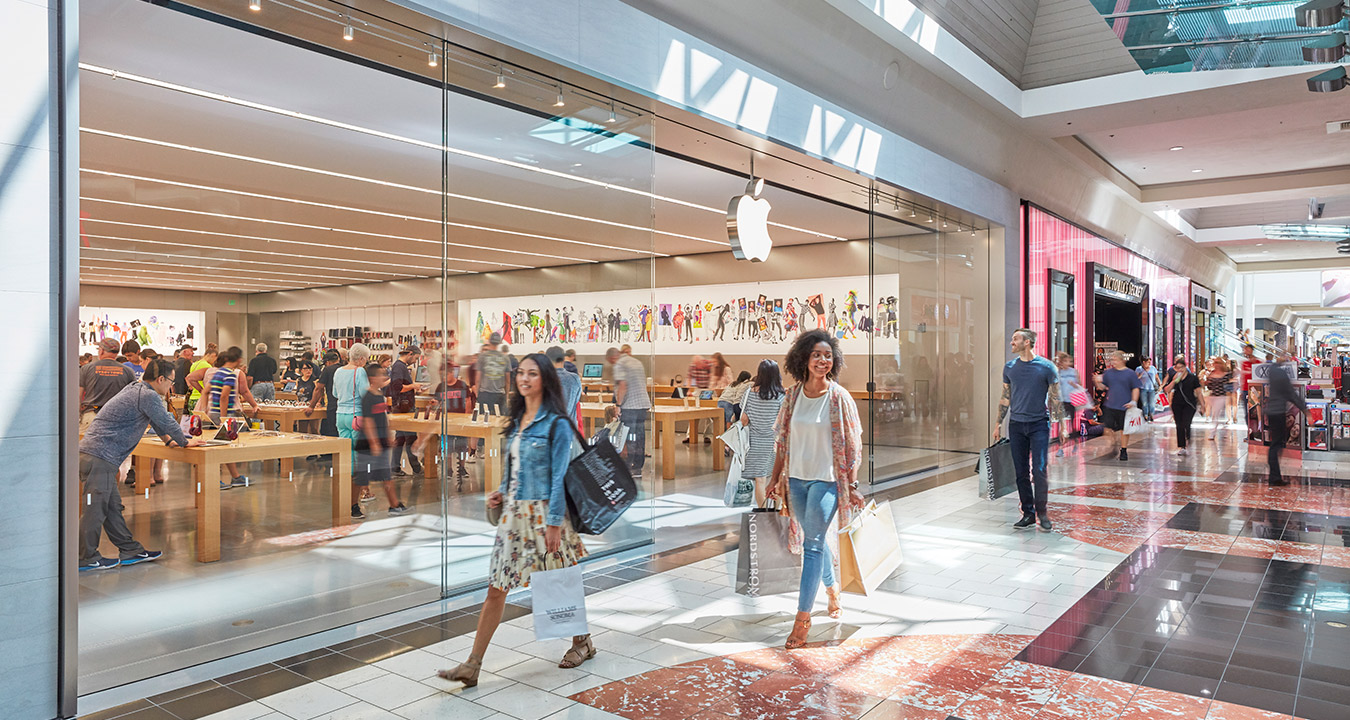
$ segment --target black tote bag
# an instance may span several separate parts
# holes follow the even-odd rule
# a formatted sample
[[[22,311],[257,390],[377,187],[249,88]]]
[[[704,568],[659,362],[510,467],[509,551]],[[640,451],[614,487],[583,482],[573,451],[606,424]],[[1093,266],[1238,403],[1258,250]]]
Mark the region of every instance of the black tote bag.
[[[609,442],[587,444],[571,423],[577,442],[582,444],[583,451],[569,463],[564,480],[564,486],[570,520],[575,531],[582,534],[599,535],[609,528],[638,497],[638,489],[626,462]]]

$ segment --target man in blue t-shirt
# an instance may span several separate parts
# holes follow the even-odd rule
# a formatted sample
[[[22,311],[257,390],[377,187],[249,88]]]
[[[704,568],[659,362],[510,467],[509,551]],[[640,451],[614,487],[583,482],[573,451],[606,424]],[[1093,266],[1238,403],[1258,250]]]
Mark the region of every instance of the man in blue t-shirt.
[[[1006,417],[1009,421],[1009,437],[1023,517],[1013,525],[1019,529],[1031,527],[1039,519],[1040,528],[1047,531],[1053,528],[1047,513],[1047,471],[1050,425],[1052,421],[1058,424],[1063,420],[1063,404],[1060,397],[1058,368],[1046,358],[1037,356],[1034,351],[1036,332],[1020,327],[1011,336],[1010,349],[1018,356],[1003,367],[1003,386],[998,415],[993,431],[993,438],[996,443],[1000,436],[1000,426]],[[1060,433],[1067,438],[1067,428]]]
[[[1126,366],[1126,356],[1123,351],[1117,350],[1109,354],[1109,366],[1100,376],[1096,387],[1107,392],[1101,415],[1108,437],[1113,440],[1113,447],[1118,443],[1120,461],[1128,460],[1127,448],[1129,435],[1124,434],[1125,418],[1128,408],[1138,407],[1140,392],[1143,385],[1138,375]]]

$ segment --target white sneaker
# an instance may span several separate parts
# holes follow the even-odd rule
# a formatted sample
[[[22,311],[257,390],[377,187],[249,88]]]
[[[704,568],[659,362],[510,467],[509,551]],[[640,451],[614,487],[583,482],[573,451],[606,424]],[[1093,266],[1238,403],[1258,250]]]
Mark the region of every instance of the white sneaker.
[[[1175,454],[1179,456],[1186,456],[1190,454],[1186,448],[1182,448],[1177,450]]]

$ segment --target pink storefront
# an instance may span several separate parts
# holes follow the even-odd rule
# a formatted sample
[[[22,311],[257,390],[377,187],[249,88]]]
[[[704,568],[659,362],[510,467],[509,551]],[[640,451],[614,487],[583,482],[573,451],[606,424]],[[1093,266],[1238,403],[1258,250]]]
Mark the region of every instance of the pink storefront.
[[[1190,280],[1027,202],[1022,205],[1022,324],[1038,333],[1038,353],[1053,358],[1060,350],[1071,353],[1079,370],[1093,373],[1102,354],[1114,348],[1129,354],[1129,365],[1136,368],[1143,357],[1155,357],[1155,365],[1166,368],[1176,355],[1189,355]]]

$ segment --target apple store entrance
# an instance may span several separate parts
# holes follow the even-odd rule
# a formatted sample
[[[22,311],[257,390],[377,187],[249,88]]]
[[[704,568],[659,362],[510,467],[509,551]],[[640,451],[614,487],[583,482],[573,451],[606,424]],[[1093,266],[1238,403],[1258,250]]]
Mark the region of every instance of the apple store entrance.
[[[166,552],[160,563],[80,576],[80,692],[96,691],[459,595],[485,586],[494,530],[485,518],[485,496],[501,483],[501,422],[473,416],[475,398],[495,413],[512,390],[490,358],[503,351],[507,365],[557,346],[583,382],[580,417],[591,432],[638,409],[639,500],[609,532],[585,539],[593,559],[656,544],[671,548],[733,530],[744,508],[722,504],[731,463],[717,436],[742,409],[740,377],[777,362],[800,330],[822,328],[837,338],[847,363],[839,379],[858,401],[868,453],[859,480],[868,487],[972,461],[989,427],[990,268],[987,224],[922,197],[553,66],[462,37],[425,34],[404,9],[384,5],[378,15],[319,0],[297,7],[202,1],[166,5],[111,0],[81,5],[81,306],[155,319],[182,312],[201,316],[196,349],[267,346],[280,364],[273,400],[257,399],[263,428],[298,442],[324,443],[325,400],[305,403],[308,385],[284,374],[309,352],[322,378],[326,354],[365,345],[375,363],[415,346],[411,367],[421,397],[397,428],[411,439],[391,484],[405,515],[378,488],[369,502],[346,483],[353,468],[321,462],[331,448],[284,457],[214,448],[206,464],[146,455],[124,494],[126,522],[141,543]],[[645,393],[616,409],[614,347],[647,379]],[[196,481],[210,486],[209,503],[194,497]],[[466,401],[431,413],[425,402]],[[227,464],[249,482],[231,487]],[[90,321],[107,333],[109,311]]]

